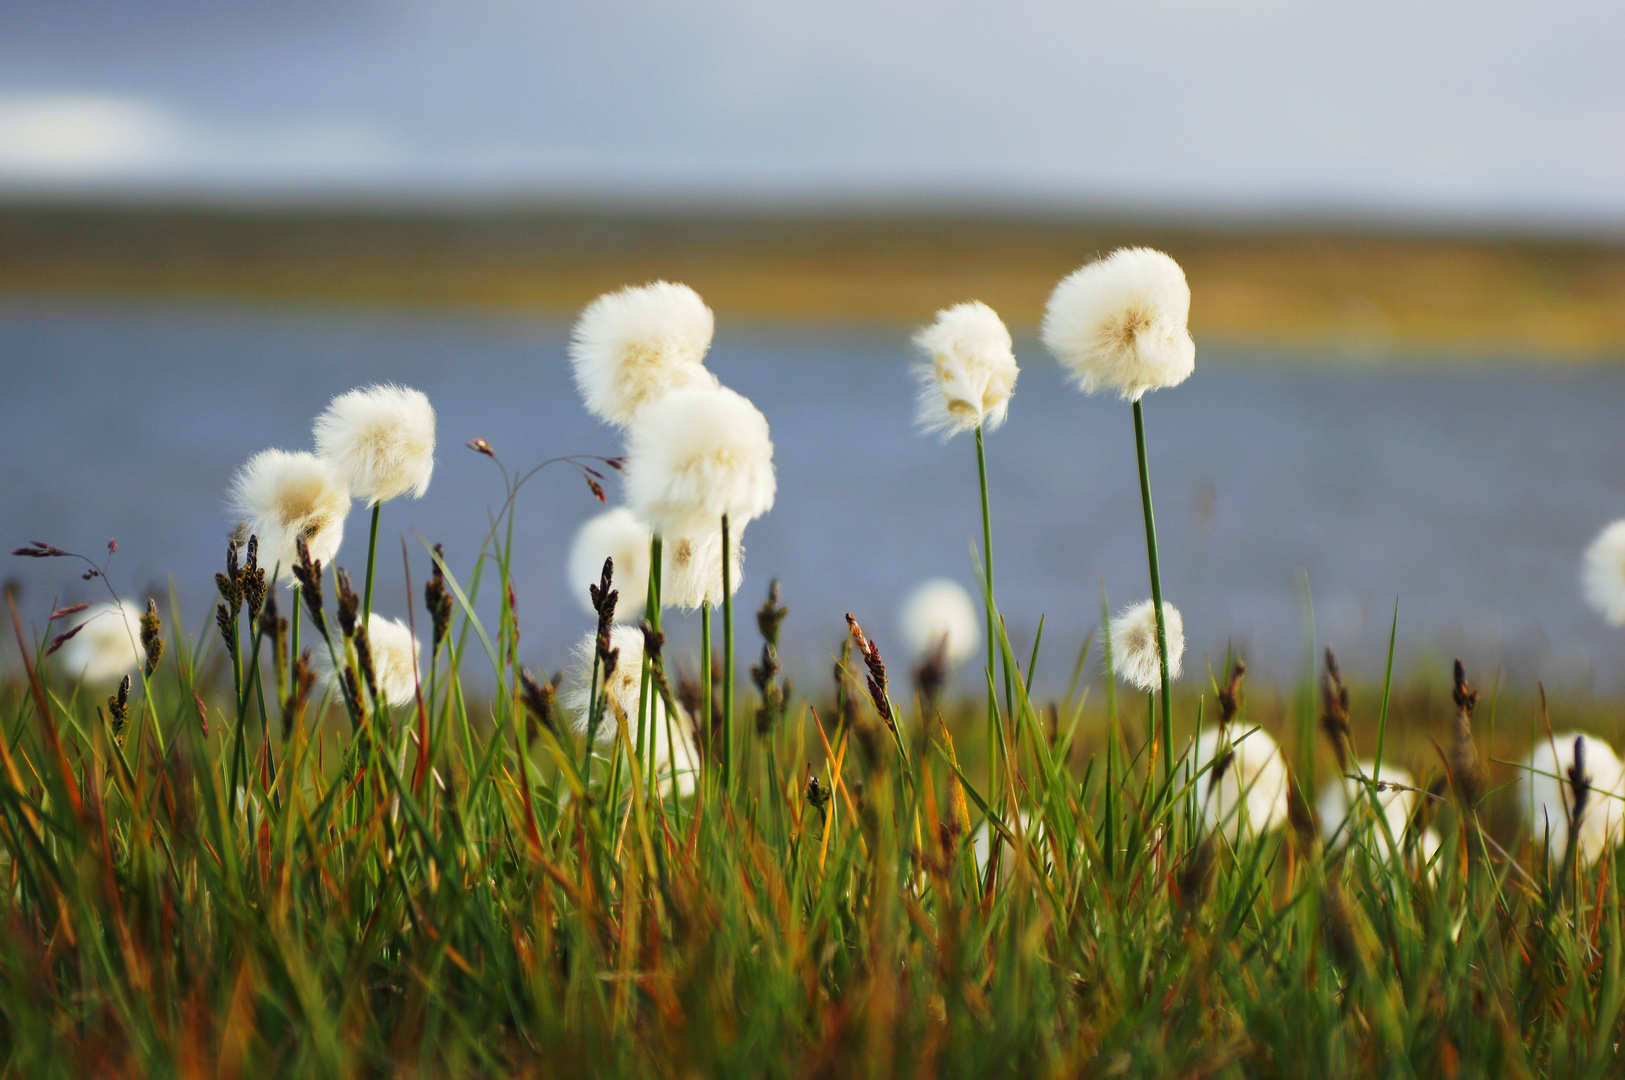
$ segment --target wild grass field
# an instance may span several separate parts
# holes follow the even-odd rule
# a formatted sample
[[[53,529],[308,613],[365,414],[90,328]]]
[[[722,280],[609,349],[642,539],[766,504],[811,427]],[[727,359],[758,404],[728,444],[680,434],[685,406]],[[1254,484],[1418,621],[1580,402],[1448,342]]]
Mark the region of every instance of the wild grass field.
[[[481,438],[438,452],[473,455],[503,481],[503,502],[466,510],[489,525],[478,551],[449,554],[409,526],[436,464],[435,412],[419,390],[382,384],[339,394],[311,425],[314,451],[265,450],[242,464],[225,498],[239,522],[217,566],[174,570],[216,581],[214,622],[190,626],[173,598],[125,596],[118,545],[76,554],[31,536],[10,554],[108,597],[61,607],[5,590],[22,669],[0,681],[0,1054],[7,1076],[676,1076],[1606,1077],[1618,1075],[1625,1000],[1618,702],[1504,686],[1499,672],[1454,668],[1396,686],[1392,643],[1381,681],[1350,686],[1308,633],[1297,684],[1252,686],[1241,655],[1198,671],[1176,606],[1163,600],[1144,400],[1196,371],[1185,273],[1166,253],[1134,248],[1083,266],[1050,295],[1042,342],[1084,392],[1115,392],[1132,413],[1150,598],[1112,614],[1105,599],[1063,694],[1031,694],[1040,639],[1012,641],[1000,612],[984,433],[1003,423],[1017,375],[1009,330],[989,306],[961,303],[920,332],[918,427],[973,440],[981,505],[978,592],[933,600],[920,641],[901,648],[866,633],[872,613],[821,610],[818,597],[736,594],[744,530],[780,500],[768,419],[704,367],[714,315],[693,290],[665,282],[600,296],[577,320],[569,360],[586,410],[626,436],[623,456],[564,456],[518,471]],[[516,565],[539,554],[515,524],[542,468],[580,480],[577,498],[625,501],[577,534],[594,621],[566,671],[528,670]],[[1625,522],[1617,522],[1585,553],[1584,594],[1606,620],[1625,624]],[[777,656],[786,620],[847,631],[826,678],[791,683]],[[699,611],[699,654],[664,639],[662,611]],[[401,574],[411,606],[388,617],[373,606],[376,581]],[[354,500],[371,522],[337,557]],[[960,696],[955,671],[975,675],[979,692]]]
[[[207,299],[274,303],[450,307],[524,311],[568,319],[596,294],[628,282],[667,278],[691,283],[724,317],[811,325],[834,320],[913,325],[926,320],[947,298],[979,296],[1021,332],[1035,328],[1052,283],[1079,263],[1128,242],[1165,249],[1184,265],[1193,287],[1192,328],[1204,339],[1319,347],[1363,357],[1398,351],[1443,357],[1500,356],[1590,359],[1625,355],[1625,244],[1616,239],[1419,229],[1400,223],[1137,220],[1124,214],[961,210],[908,207],[649,208],[497,206],[460,210],[300,207],[26,204],[0,206],[0,292],[29,296]]]

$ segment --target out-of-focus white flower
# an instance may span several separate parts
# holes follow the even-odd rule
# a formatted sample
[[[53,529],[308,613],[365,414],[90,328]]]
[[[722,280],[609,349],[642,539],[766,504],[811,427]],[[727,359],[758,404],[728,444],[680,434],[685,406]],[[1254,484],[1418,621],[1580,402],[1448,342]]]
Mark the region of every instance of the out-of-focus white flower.
[[[949,434],[972,430],[979,426],[991,431],[1003,423],[1018,375],[1010,334],[996,313],[982,302],[970,301],[939,311],[934,322],[917,332],[913,341],[930,359],[914,368],[921,385],[916,420],[924,430]]]
[[[367,636],[373,670],[380,699],[390,706],[402,706],[415,701],[417,685],[417,666],[421,652],[420,644],[404,621],[393,620],[372,612],[366,620]],[[333,657],[325,646],[312,649],[312,660],[318,677],[337,690],[342,675],[334,668]]]
[[[382,384],[347,392],[334,398],[314,423],[314,437],[318,454],[329,462],[335,474],[353,496],[373,505],[409,492],[419,499],[427,491],[434,465],[435,415],[426,396],[420,391],[391,384]]]
[[[605,558],[613,559],[613,587],[619,594],[615,612],[615,620],[635,624],[643,617],[647,593],[651,532],[629,509],[616,508],[595,516],[580,527],[573,542],[567,562],[569,590],[588,614],[593,614],[588,587],[600,581]]]
[[[229,499],[230,509],[243,523],[249,533],[259,537],[259,565],[268,571],[276,569],[279,580],[289,577],[297,559],[297,539],[304,538],[312,559],[330,565],[342,541],[344,521],[350,509],[351,494],[326,460],[305,452],[287,452],[273,449],[259,452],[240,468],[233,479]]]
[[[984,820],[972,834],[972,848],[978,875],[985,875],[992,851],[990,822]],[[1039,864],[1041,868],[1045,859],[1045,830],[1043,821],[1038,822],[1036,832],[1034,828],[1033,814],[1023,809],[1019,814],[1023,834],[1029,844],[1037,843]],[[1011,847],[1010,841],[1001,837],[1000,869],[998,880],[1004,882],[1009,880],[1013,864],[1020,856]]]
[[[1350,771],[1368,779],[1364,782],[1344,776],[1329,778],[1322,787],[1317,799],[1317,808],[1323,840],[1334,848],[1349,843],[1352,834],[1368,825],[1380,841],[1381,831],[1369,816],[1369,781],[1376,767],[1373,761],[1361,760]],[[1402,844],[1418,798],[1416,791],[1387,788],[1376,795],[1394,844]],[[1377,778],[1380,782],[1415,788],[1414,778],[1406,769],[1384,763]],[[1358,806],[1362,809],[1350,819],[1353,806]]]
[[[1621,842],[1624,819],[1620,797],[1625,793],[1625,771],[1611,747],[1602,740],[1578,731],[1565,731],[1549,739],[1541,736],[1525,759],[1519,781],[1519,802],[1532,837],[1537,844],[1550,843],[1558,858],[1567,847],[1576,799],[1573,775],[1577,753],[1581,760],[1580,776],[1589,778],[1589,788],[1581,808],[1577,836],[1577,853],[1582,862],[1590,862]]]
[[[1070,274],[1056,286],[1046,308],[1040,336],[1048,349],[1072,374],[1082,390],[1090,394],[1100,390],[1116,391],[1124,400],[1137,400],[1148,390],[1177,385],[1193,372],[1195,348],[1187,328],[1191,293],[1181,267],[1168,255],[1148,248],[1123,248]]]
[[[630,432],[625,482],[628,504],[638,518],[662,535],[694,535],[719,528],[722,515],[728,515],[731,530],[740,530],[772,507],[776,489],[768,424],[763,416],[745,397],[725,388],[676,390],[643,408]]]
[[[1288,811],[1287,794],[1288,776],[1284,760],[1275,741],[1260,728],[1245,730],[1233,724],[1227,731],[1214,726],[1204,728],[1195,742],[1194,752],[1186,754],[1182,764],[1183,783],[1194,783],[1193,792],[1206,828],[1222,832],[1234,846],[1245,835],[1262,835],[1285,823]]]
[[[663,537],[661,591],[662,606],[693,610],[707,605],[715,607],[722,603],[723,590],[720,529],[713,529],[690,536],[679,533]],[[730,551],[729,584],[731,593],[737,594],[743,578],[742,563],[743,558],[742,529],[731,529],[729,540]]]
[[[900,619],[908,645],[916,657],[929,656],[942,646],[948,664],[957,665],[972,655],[982,643],[983,618],[968,592],[955,581],[939,578],[926,581],[909,594],[902,607]]]
[[[1586,601],[1612,626],[1625,626],[1625,519],[1613,523],[1604,528],[1584,553],[1582,564],[1582,586]]]
[[[658,281],[647,285],[630,287],[598,297],[582,313],[573,329],[569,352],[576,384],[590,413],[613,425],[627,427],[643,407],[675,390],[691,388],[714,389],[719,383],[702,364],[715,328],[713,314],[696,293],[686,285]]]
[[[105,683],[114,681],[141,668],[145,658],[140,642],[141,608],[129,601],[94,603],[82,613],[75,623],[80,629],[57,653],[61,667],[66,673],[90,683]]]
[[[1152,601],[1146,600],[1130,606],[1110,621],[1110,637],[1114,671],[1121,678],[1144,691],[1160,690],[1161,663],[1156,638],[1156,620]],[[1182,618],[1177,609],[1165,600],[1163,607],[1169,662],[1169,678],[1176,679],[1180,676],[1182,656],[1185,645]]]
[[[665,791],[675,781],[677,791],[686,794],[694,789],[699,761],[687,717],[680,713],[670,716],[670,738],[664,704],[651,681],[649,717],[660,789]],[[637,735],[644,646],[641,630],[618,624],[610,630],[610,648],[618,653],[614,670],[603,684],[602,691],[624,713],[630,740],[635,743]],[[588,727],[594,672],[595,632],[589,632],[577,645],[560,700],[579,732],[585,733]],[[600,743],[614,745],[619,733],[618,720],[607,702],[596,737]]]

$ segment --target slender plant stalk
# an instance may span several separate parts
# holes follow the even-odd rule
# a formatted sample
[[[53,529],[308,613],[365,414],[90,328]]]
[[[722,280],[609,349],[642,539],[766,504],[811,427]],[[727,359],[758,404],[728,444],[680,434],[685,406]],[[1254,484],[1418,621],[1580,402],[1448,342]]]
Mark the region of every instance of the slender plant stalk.
[[[655,735],[652,719],[656,697],[651,678],[652,660],[645,649],[640,690],[640,710],[637,749],[640,755],[647,745],[648,756],[645,774],[654,790],[658,791],[658,775],[656,770]],[[660,577],[663,543],[660,534],[653,534],[650,545],[650,559],[644,616],[653,631],[658,634],[660,630]]]
[[[722,705],[723,709],[722,730],[722,779],[725,791],[731,789],[733,757],[733,674],[734,649],[729,522],[727,514],[723,514],[721,520],[722,556],[723,665]]]
[[[295,583],[291,590],[291,601],[292,605],[290,639],[288,662],[289,681],[288,692],[291,696],[295,691],[297,684],[297,676],[295,668],[300,652],[300,630],[302,618],[301,609],[301,586]]]
[[[1165,784],[1171,784],[1173,779],[1172,760],[1172,737],[1169,666],[1167,639],[1156,534],[1147,458],[1142,401],[1137,398],[1132,405],[1139,476],[1147,544],[1147,549],[1160,669],[1161,740],[1163,744],[1163,767]]]
[[[996,671],[996,640],[993,592],[993,559],[991,545],[991,525],[983,430],[979,423],[975,429],[975,443],[977,458],[983,538],[984,602],[989,679],[987,698],[987,733],[989,754],[996,758],[1001,744],[996,731],[999,720],[998,704],[993,682]],[[990,760],[990,791],[996,792],[998,780],[1002,778],[995,762]],[[1005,673],[1007,700],[1009,696],[1009,674],[1007,669]]]
[[[373,593],[375,558],[382,502],[373,504],[370,525],[367,563],[363,598],[362,615],[363,626],[370,615]]]
[[[704,734],[708,752],[708,763],[716,760],[716,748],[712,730],[711,632],[710,603],[702,603],[700,611],[701,617],[700,674],[701,704],[701,730]]]

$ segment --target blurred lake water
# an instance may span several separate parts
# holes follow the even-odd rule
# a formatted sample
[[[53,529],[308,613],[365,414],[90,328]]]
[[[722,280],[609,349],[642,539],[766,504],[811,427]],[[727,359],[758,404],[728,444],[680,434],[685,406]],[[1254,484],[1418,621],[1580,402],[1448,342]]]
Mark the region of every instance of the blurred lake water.
[[[1496,665],[1514,682],[1620,689],[1625,634],[1602,625],[1578,596],[1578,557],[1593,535],[1625,509],[1625,368],[1512,362],[1357,365],[1338,358],[1201,347],[1196,374],[1183,386],[1148,396],[1146,412],[1167,597],[1185,613],[1188,673],[1202,678],[1232,642],[1262,674],[1292,679],[1304,663],[1309,600],[1319,643],[1334,646],[1353,674],[1379,678],[1396,599],[1401,675],[1463,655],[1487,686]],[[415,534],[445,545],[452,569],[466,574],[503,492],[496,467],[462,445],[483,436],[512,470],[561,454],[619,454],[620,436],[584,414],[564,360],[567,326],[501,317],[301,313],[184,306],[43,306],[16,301],[0,308],[0,546],[37,540],[100,557],[110,536],[120,540],[111,582],[129,596],[176,581],[194,630],[207,619],[229,525],[223,497],[233,470],[260,448],[309,448],[311,419],[335,393],[376,381],[398,381],[426,391],[439,414],[438,467],[426,498],[388,503],[383,516],[377,610],[405,614],[401,542],[406,537],[417,594],[428,566]],[[772,424],[780,489],[774,511],[748,528],[743,604],[753,610],[776,575],[790,610],[784,653],[799,683],[821,690],[852,611],[903,673],[896,609],[912,585],[939,574],[973,585],[972,544],[980,535],[973,442],[915,434],[907,335],[893,330],[745,328],[723,319],[708,363],[724,382],[753,399]],[[1148,595],[1130,410],[1117,400],[1080,396],[1033,340],[1017,340],[1022,372],[1006,427],[988,436],[998,596],[1024,656],[1043,613],[1047,616],[1038,683],[1063,688],[1084,634],[1098,622],[1103,586],[1114,609]],[[521,494],[515,573],[526,663],[558,667],[591,621],[563,580],[564,556],[577,525],[600,509],[575,474],[559,467],[540,474]],[[41,626],[52,604],[103,595],[67,562],[8,559],[28,619]],[[365,560],[366,509],[356,504],[338,561],[359,574]],[[740,654],[753,657],[759,646],[750,617],[740,623]],[[691,618],[673,630],[680,649],[698,636]]]

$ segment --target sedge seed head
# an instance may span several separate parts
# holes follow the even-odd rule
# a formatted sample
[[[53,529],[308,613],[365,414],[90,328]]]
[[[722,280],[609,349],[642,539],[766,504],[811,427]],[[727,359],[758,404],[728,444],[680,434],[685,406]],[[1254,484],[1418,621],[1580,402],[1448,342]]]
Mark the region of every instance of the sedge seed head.
[[[1085,393],[1112,391],[1126,400],[1137,400],[1148,390],[1177,385],[1194,371],[1195,348],[1187,327],[1191,293],[1182,268],[1167,254],[1147,248],[1123,248],[1070,274],[1057,285],[1048,302],[1040,331],[1045,346],[1068,370]]]
[[[261,567],[277,567],[279,580],[287,578],[298,559],[298,542],[303,538],[312,559],[329,565],[342,542],[344,522],[350,508],[351,494],[327,461],[312,454],[271,449],[255,455],[239,469],[232,482],[229,498],[230,510],[259,541],[258,561]]]
[[[314,436],[318,454],[328,462],[337,478],[355,496],[373,505],[409,493],[420,499],[428,488],[434,465],[435,415],[426,395],[414,389],[387,383],[354,390],[335,397],[314,423]]]
[[[1018,375],[1011,337],[1005,325],[991,308],[976,300],[941,310],[933,322],[916,333],[914,342],[927,359],[913,369],[921,387],[917,405],[917,422],[923,430],[951,435],[980,427],[990,431],[1003,424]]]
[[[643,409],[630,431],[626,486],[628,505],[635,515],[664,536],[719,530],[721,517],[728,516],[732,530],[740,530],[772,508],[776,491],[772,444],[766,419],[745,397],[725,388],[676,390]]]
[[[1117,676],[1144,691],[1160,690],[1161,667],[1156,635],[1156,620],[1152,601],[1146,600],[1126,608],[1110,622],[1110,629],[1114,670]],[[1185,646],[1182,618],[1177,609],[1165,600],[1163,607],[1166,629],[1170,679],[1180,678],[1182,657]]]
[[[714,316],[695,291],[685,285],[658,281],[646,285],[629,287],[600,296],[584,309],[573,329],[568,351],[575,380],[589,413],[610,424],[626,428],[643,408],[678,389],[715,389],[719,383],[702,364],[714,330]]]

